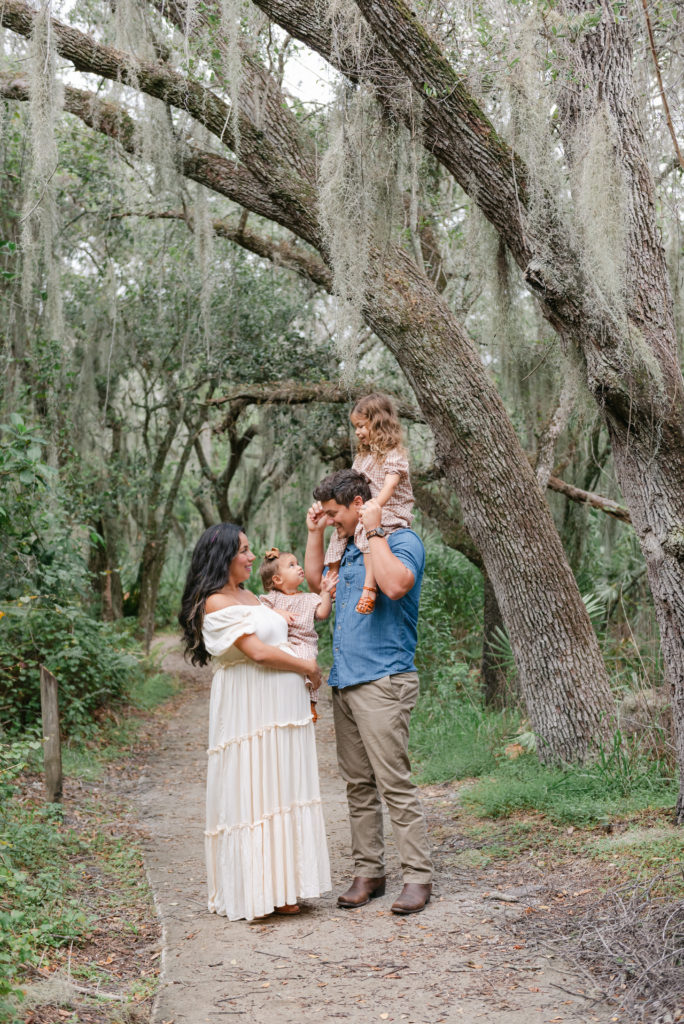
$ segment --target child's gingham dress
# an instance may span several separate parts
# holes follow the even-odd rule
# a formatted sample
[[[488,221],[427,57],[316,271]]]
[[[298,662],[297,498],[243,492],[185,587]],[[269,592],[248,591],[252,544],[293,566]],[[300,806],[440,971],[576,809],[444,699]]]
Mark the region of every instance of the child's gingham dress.
[[[320,595],[306,592],[297,592],[289,596],[274,589],[259,597],[260,602],[272,609],[287,611],[295,617],[293,622],[288,625],[288,644],[292,649],[292,654],[301,659],[316,659],[318,652],[318,639],[314,624],[314,615],[321,601]],[[314,703],[318,701],[318,690],[309,689],[310,700]]]
[[[410,481],[408,459],[400,449],[394,449],[379,458],[372,452],[358,453],[351,468],[366,475],[369,480],[372,498],[377,497],[385,483],[385,476],[390,473],[399,475],[400,479],[392,495],[383,508],[381,525],[388,532],[403,528],[411,528],[413,517],[414,498]],[[330,540],[325,556],[325,565],[333,565],[340,561],[347,542],[346,538],[338,538],[336,531]],[[354,543],[364,553],[368,552],[369,546],[364,527],[359,522],[354,535]]]

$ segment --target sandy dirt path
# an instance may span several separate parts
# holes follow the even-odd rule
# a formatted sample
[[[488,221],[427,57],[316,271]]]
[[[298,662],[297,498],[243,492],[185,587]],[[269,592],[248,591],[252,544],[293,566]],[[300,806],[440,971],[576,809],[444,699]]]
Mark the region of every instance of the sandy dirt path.
[[[191,693],[172,717],[162,739],[130,793],[146,838],[146,863],[163,928],[161,983],[153,1015],[153,1024],[218,1024],[232,1017],[255,1024],[285,1024],[342,1019],[357,1024],[374,1021],[439,1022],[484,1021],[493,1024],[608,1022],[622,1018],[586,993],[586,985],[515,923],[545,899],[542,887],[490,896],[487,875],[452,867],[440,839],[445,789],[426,790],[425,802],[436,839],[436,885],[432,901],[424,913],[401,919],[388,909],[402,887],[396,854],[390,838],[388,895],[352,912],[338,910],[333,893],[304,905],[300,916],[257,923],[231,922],[207,913],[203,856],[203,829],[209,672],[192,672]],[[343,786],[337,772],[329,694],[324,693],[316,734],[335,895],[346,888],[351,872],[348,823]],[[177,650],[170,649],[164,661],[165,670],[188,676]]]

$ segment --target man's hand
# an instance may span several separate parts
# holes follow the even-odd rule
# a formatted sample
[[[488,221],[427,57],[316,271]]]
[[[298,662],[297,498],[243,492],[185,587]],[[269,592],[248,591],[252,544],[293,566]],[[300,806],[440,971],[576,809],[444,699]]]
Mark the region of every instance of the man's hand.
[[[335,591],[339,578],[338,572],[334,570],[329,570],[323,577],[321,581],[321,591],[330,593],[331,597],[334,597]]]
[[[307,510],[306,520],[307,530],[310,532],[323,531],[329,523],[329,519],[327,514],[323,508],[321,502],[315,501],[311,507]]]
[[[360,520],[363,525],[366,532],[375,529],[381,525],[382,513],[382,507],[375,499],[371,499],[364,503],[360,510],[359,516]]]

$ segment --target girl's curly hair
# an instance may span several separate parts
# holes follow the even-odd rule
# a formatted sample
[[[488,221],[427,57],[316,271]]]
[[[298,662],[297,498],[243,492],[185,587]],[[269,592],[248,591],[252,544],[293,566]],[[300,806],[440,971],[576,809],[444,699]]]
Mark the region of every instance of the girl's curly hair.
[[[378,456],[384,456],[395,448],[404,451],[401,426],[393,400],[384,393],[376,392],[360,398],[353,407],[351,414],[364,417],[369,423],[369,440],[368,444],[358,443],[358,452],[371,452]]]

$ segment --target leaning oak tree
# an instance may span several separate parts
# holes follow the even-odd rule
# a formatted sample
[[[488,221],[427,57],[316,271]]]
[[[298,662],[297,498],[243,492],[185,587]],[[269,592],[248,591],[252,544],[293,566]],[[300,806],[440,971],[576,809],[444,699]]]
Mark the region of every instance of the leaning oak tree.
[[[455,16],[449,21],[449,48],[424,26],[415,10],[402,0],[355,0],[367,34],[366,49],[336,43],[332,22],[314,18],[303,0],[254,0],[272,18],[352,79],[370,81],[386,111],[406,120],[406,105],[397,104],[397,81],[409,82],[421,105],[422,143],[454,178],[498,232],[547,318],[579,365],[587,387],[596,400],[608,430],[620,484],[645,556],[660,631],[664,662],[671,685],[681,786],[676,820],[684,822],[684,388],[679,361],[671,290],[656,211],[655,192],[643,128],[644,112],[634,65],[635,12],[603,1],[564,0],[548,5],[518,5],[523,14],[511,33],[511,9],[492,3],[490,29],[498,15],[513,41],[500,52],[512,82],[507,142],[469,90],[459,47],[464,26]],[[562,161],[548,159],[561,145]]]
[[[413,198],[406,203],[410,229],[407,242],[368,217],[356,257],[335,227],[332,207],[356,200],[354,170],[364,138],[349,139],[341,125],[339,147],[330,146],[322,182],[316,140],[283,97],[278,78],[235,24],[242,6],[208,4],[190,11],[187,25],[184,6],[125,3],[116,7],[138,17],[137,52],[108,45],[105,9],[100,34],[90,34],[52,18],[46,31],[45,8],[38,13],[20,0],[6,0],[0,11],[3,26],[32,39],[33,74],[12,70],[2,77],[5,98],[34,101],[49,46],[77,70],[116,83],[113,100],[67,83],[63,91],[64,109],[118,142],[124,151],[144,154],[139,95],[161,99],[177,117],[173,138],[180,172],[259,217],[276,223],[300,240],[289,248],[321,278],[331,269],[337,289],[353,308],[354,272],[362,268],[361,316],[399,361],[436,439],[438,460],[459,501],[468,530],[479,548],[512,640],[523,693],[543,757],[571,760],[585,757],[595,742],[606,735],[612,700],[596,640],[542,493],[479,353],[438,289]],[[390,139],[399,137],[408,119],[415,141],[419,116],[406,80],[382,44],[373,59],[386,73],[378,88],[358,86],[359,123],[388,125]],[[470,101],[471,165],[484,160],[495,205],[503,210],[517,197],[524,199],[525,171]],[[257,240],[234,239],[277,259],[277,245],[264,230]],[[323,38],[332,31],[330,18],[309,6],[308,16]],[[551,275],[553,251],[536,272]],[[346,38],[328,56],[348,52]],[[389,82],[391,96],[383,108],[382,90]],[[174,44],[170,24],[185,37]],[[375,209],[385,201],[379,184]],[[427,142],[424,111],[420,131]]]

